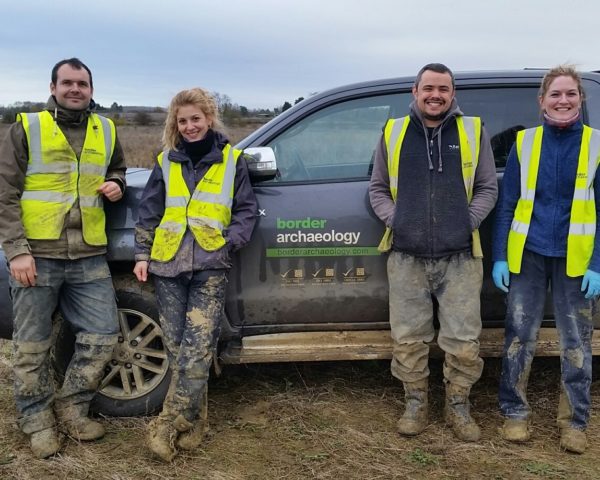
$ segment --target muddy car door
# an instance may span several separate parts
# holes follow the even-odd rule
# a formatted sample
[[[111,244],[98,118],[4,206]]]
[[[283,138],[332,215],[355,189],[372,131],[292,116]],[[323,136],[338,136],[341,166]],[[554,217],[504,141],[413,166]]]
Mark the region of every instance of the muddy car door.
[[[275,154],[279,173],[276,179],[254,185],[260,208],[257,225],[251,243],[240,252],[230,278],[230,290],[228,294],[228,317],[233,326],[242,328],[243,335],[282,331],[303,331],[329,329],[386,328],[388,314],[385,258],[376,250],[384,228],[369,206],[368,187],[373,153],[387,119],[407,110],[412,96],[408,90],[404,93],[383,94],[375,93],[331,103],[316,104],[312,108],[270,135],[269,140],[248,146],[269,146]]]

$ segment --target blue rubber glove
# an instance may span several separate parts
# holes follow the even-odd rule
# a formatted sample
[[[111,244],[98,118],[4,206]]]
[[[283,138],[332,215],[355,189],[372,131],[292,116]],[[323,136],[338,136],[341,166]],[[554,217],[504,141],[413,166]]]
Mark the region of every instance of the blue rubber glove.
[[[510,275],[507,261],[495,261],[493,267],[492,274],[493,280],[497,288],[507,293],[510,282]]]
[[[589,270],[584,273],[581,289],[582,292],[586,291],[585,298],[590,299],[596,297],[600,294],[600,273]]]

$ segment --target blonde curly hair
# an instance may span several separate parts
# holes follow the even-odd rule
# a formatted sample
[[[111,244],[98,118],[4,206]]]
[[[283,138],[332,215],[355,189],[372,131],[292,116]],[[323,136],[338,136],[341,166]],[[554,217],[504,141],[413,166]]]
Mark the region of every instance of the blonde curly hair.
[[[177,114],[180,107],[190,105],[198,108],[202,111],[209,121],[210,128],[214,131],[225,133],[224,126],[220,117],[217,104],[213,96],[207,91],[201,88],[193,88],[181,91],[175,95],[171,101],[169,106],[162,137],[162,144],[165,149],[176,149],[181,140],[181,135],[179,134],[177,122]]]

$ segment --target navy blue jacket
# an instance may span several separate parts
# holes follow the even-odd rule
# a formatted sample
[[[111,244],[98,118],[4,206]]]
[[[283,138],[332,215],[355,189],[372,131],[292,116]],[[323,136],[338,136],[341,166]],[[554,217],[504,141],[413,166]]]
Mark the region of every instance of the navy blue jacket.
[[[183,273],[202,270],[227,269],[231,267],[230,253],[239,249],[249,242],[256,221],[257,203],[249,178],[246,162],[242,154],[237,161],[231,222],[223,234],[227,243],[224,247],[214,252],[207,252],[196,242],[191,230],[187,229],[179,249],[173,260],[166,262],[150,261],[149,272],[160,276],[173,277]],[[135,236],[135,261],[149,260],[155,231],[164,214],[166,193],[162,169],[157,162],[150,176],[142,196]],[[198,161],[195,168],[191,159],[182,149],[169,152],[169,160],[182,164],[182,174],[191,194],[198,183],[214,163],[222,162],[222,151],[228,141],[222,134],[215,132],[212,150]]]
[[[566,257],[568,231],[582,134],[583,125],[580,121],[569,127],[559,128],[544,124],[541,153],[533,211],[525,248],[538,254],[550,257]],[[493,240],[493,261],[507,261],[507,246],[508,236],[517,203],[520,197],[520,165],[517,157],[515,144],[513,145],[506,166],[496,210]],[[594,250],[589,269],[600,273],[600,227],[597,223],[600,219],[600,176],[597,172],[594,181],[594,188],[597,217],[597,222]]]

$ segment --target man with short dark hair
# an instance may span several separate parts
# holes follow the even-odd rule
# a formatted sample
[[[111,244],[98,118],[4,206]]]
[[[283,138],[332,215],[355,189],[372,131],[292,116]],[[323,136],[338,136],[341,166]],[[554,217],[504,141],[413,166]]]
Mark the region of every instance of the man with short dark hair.
[[[94,113],[92,76],[89,68],[76,57],[58,62],[52,71],[50,87],[51,95],[44,112],[19,114],[0,147],[0,238],[10,269],[10,287],[14,317],[14,356],[15,394],[19,426],[30,438],[32,453],[40,459],[56,454],[60,447],[57,425],[70,436],[79,440],[94,440],[104,435],[104,426],[88,418],[89,404],[97,388],[118,337],[117,311],[113,286],[105,256],[107,244],[103,198],[113,202],[122,198],[125,187],[125,162],[113,122]],[[56,309],[69,324],[76,337],[74,352],[61,387],[55,394],[49,356],[53,315]]]
[[[481,331],[480,294],[482,283],[482,254],[478,228],[495,204],[497,189],[494,160],[488,136],[478,117],[464,117],[455,101],[454,75],[444,64],[425,65],[418,74],[412,90],[414,98],[408,117],[388,120],[377,148],[369,191],[372,208],[387,228],[379,250],[390,251],[388,262],[389,298],[391,332],[394,344],[391,368],[393,375],[402,381],[405,391],[406,408],[397,425],[399,433],[410,436],[420,434],[428,423],[428,343],[434,339],[434,298],[439,306],[437,313],[440,325],[437,343],[445,353],[444,373],[446,388],[445,418],[458,438],[464,441],[478,441],[481,432],[470,414],[469,394],[471,387],[481,376],[483,362],[479,355],[479,336]]]

